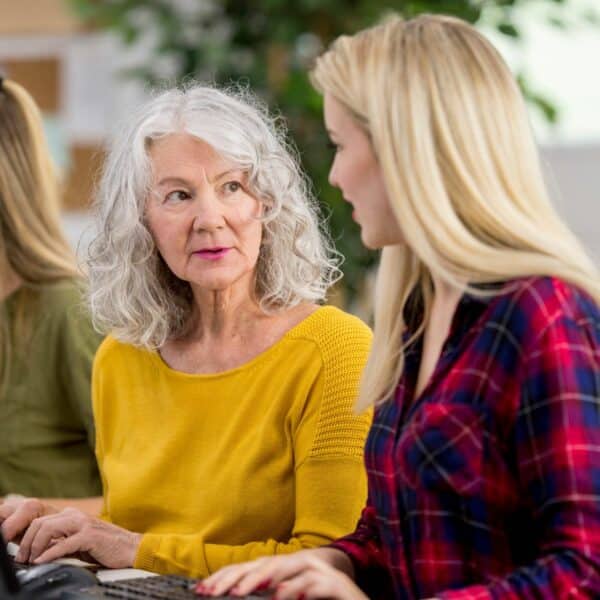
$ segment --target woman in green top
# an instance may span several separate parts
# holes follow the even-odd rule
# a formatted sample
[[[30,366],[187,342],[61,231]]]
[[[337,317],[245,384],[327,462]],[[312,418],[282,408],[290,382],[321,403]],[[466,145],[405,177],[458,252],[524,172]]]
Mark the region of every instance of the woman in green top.
[[[0,79],[0,441],[0,497],[12,494],[50,498],[92,498],[102,493],[94,454],[93,427],[90,394],[91,363],[100,338],[92,329],[90,320],[82,309],[79,289],[80,277],[73,254],[61,231],[57,187],[43,132],[40,113],[31,96],[17,83]],[[95,511],[97,503],[93,499],[84,501],[79,506]]]

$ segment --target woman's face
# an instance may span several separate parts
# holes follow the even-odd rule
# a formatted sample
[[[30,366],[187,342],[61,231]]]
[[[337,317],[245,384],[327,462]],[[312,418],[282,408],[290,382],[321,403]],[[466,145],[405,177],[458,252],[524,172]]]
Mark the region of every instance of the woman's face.
[[[384,184],[382,173],[368,136],[344,106],[328,93],[324,96],[324,115],[325,125],[329,136],[336,148],[336,154],[329,175],[330,184],[340,189],[345,200],[353,206],[353,219],[361,226],[361,240],[367,248],[376,249],[389,245],[403,243],[403,236],[390,204]]]
[[[247,174],[236,165],[220,156],[209,144],[188,134],[171,134],[153,141],[149,151],[152,168],[152,190],[146,202],[146,220],[162,258],[177,277],[190,283],[193,289],[208,291],[224,290],[245,279],[251,287],[257,264],[262,236],[261,203],[248,191]]]

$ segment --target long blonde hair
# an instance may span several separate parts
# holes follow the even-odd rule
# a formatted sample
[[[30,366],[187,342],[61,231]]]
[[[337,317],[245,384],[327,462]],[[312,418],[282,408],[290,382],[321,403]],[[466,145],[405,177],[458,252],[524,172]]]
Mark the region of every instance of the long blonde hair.
[[[310,77],[318,91],[331,94],[349,110],[370,135],[392,206],[407,244],[383,249],[377,284],[374,343],[361,385],[358,408],[380,403],[391,396],[403,370],[404,360],[407,301],[416,294],[421,299],[423,315],[411,340],[420,335],[428,319],[433,295],[432,275],[454,286],[477,293],[476,285],[529,276],[557,276],[582,288],[600,302],[600,279],[598,271],[573,234],[560,219],[549,201],[523,99],[513,76],[494,47],[470,24],[449,16],[422,15],[407,21],[394,15],[379,25],[336,40],[328,51],[319,58]]]
[[[15,336],[24,346],[28,336],[28,311],[35,301],[36,289],[40,284],[78,276],[75,258],[61,230],[59,214],[60,207],[56,180],[45,138],[39,109],[27,91],[15,82],[4,80],[0,88],[0,293],[4,289],[9,269],[20,279],[21,287],[16,305]],[[4,379],[11,349],[8,344],[9,337],[7,316],[4,305],[0,311],[0,387]]]

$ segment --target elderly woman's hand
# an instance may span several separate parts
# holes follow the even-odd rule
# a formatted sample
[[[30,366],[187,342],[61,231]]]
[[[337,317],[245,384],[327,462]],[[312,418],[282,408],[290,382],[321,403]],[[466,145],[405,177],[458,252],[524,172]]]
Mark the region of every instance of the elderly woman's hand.
[[[68,508],[58,513],[34,518],[22,539],[16,561],[39,563],[48,562],[67,555],[82,554],[109,568],[127,568],[133,565],[142,536],[88,515],[76,509]]]
[[[15,495],[6,497],[0,506],[0,520],[2,533],[6,541],[15,541],[25,532],[33,520],[40,517],[50,515],[59,511],[56,508],[35,498],[27,498]]]
[[[327,598],[335,600],[363,600],[367,598],[355,584],[348,574],[352,572],[352,567],[348,558],[343,552],[329,548],[322,548],[311,550],[304,550],[293,554],[262,558],[249,562],[225,567],[200,583],[196,589],[197,593],[206,595],[217,596],[226,593],[242,596],[253,591],[268,589],[275,590],[273,598],[277,600],[287,600]]]

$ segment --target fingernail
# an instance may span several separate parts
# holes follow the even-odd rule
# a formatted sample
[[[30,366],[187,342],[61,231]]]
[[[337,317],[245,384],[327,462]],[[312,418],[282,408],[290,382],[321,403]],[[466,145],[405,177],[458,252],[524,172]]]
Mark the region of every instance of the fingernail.
[[[271,579],[267,579],[259,583],[255,589],[255,591],[263,591],[267,589],[268,589],[271,583]]]
[[[195,592],[202,595],[207,596],[212,595],[213,588],[204,584],[198,584],[195,589]]]

